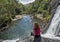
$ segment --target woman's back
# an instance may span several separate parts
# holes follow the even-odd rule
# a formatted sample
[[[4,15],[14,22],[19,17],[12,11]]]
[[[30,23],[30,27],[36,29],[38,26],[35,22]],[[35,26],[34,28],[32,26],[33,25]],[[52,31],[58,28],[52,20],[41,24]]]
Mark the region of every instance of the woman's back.
[[[33,27],[34,35],[34,42],[41,42],[41,38],[40,33],[41,31],[38,23],[34,23],[34,29]]]
[[[34,28],[34,29],[34,35],[40,35],[40,31],[41,32],[39,27],[38,29]]]

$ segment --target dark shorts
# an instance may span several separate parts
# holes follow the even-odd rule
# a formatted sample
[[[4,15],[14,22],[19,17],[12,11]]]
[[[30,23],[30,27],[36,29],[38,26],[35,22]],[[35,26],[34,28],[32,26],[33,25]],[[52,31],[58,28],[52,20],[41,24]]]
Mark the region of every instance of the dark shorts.
[[[34,42],[41,42],[41,36],[39,35],[35,35],[34,40]]]

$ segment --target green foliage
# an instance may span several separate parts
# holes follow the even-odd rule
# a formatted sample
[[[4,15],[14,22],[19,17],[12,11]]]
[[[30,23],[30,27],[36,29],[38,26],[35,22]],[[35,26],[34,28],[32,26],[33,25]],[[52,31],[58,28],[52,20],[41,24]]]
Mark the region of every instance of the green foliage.
[[[15,17],[15,15],[20,14],[33,14],[31,15],[39,14],[43,14],[43,17],[46,18],[47,22],[50,18],[49,11],[50,7],[48,3],[50,1],[48,0],[37,0],[34,2],[30,4],[24,5],[20,4],[22,3],[18,4],[19,3],[15,0],[0,0],[0,24],[2,24],[2,22],[7,21],[7,22],[11,22],[11,19]]]
[[[0,0],[0,29],[2,25],[6,24],[6,25],[8,24],[11,23],[11,20],[12,18],[16,13],[15,13],[15,8],[18,5],[15,3],[16,2],[11,0],[9,3],[8,0]],[[14,2],[14,3],[11,3],[11,2]],[[10,3],[11,3],[11,4]]]
[[[0,0],[0,5],[2,4],[5,5],[3,4],[8,4],[8,0]]]

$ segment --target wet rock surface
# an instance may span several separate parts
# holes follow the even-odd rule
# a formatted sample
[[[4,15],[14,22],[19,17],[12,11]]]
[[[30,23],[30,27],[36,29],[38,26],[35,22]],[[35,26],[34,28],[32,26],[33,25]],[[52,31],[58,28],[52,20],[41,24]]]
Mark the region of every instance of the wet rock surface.
[[[60,0],[49,0],[50,9],[50,13],[53,14],[55,13],[56,9],[60,4]]]

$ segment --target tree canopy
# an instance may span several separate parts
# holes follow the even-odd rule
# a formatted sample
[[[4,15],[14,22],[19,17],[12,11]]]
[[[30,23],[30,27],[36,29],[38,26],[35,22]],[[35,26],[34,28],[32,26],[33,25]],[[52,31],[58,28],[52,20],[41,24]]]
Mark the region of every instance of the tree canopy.
[[[19,5],[18,1],[14,0],[0,0],[0,28],[2,24],[3,21],[3,25],[5,23],[10,23],[12,18],[16,17],[15,16],[15,15],[22,14],[34,14],[32,15],[37,14],[43,14],[43,17],[46,18],[47,22],[48,21],[50,17],[49,12],[50,7],[49,4],[49,0],[35,0],[35,2],[25,5],[24,5],[20,3]]]

